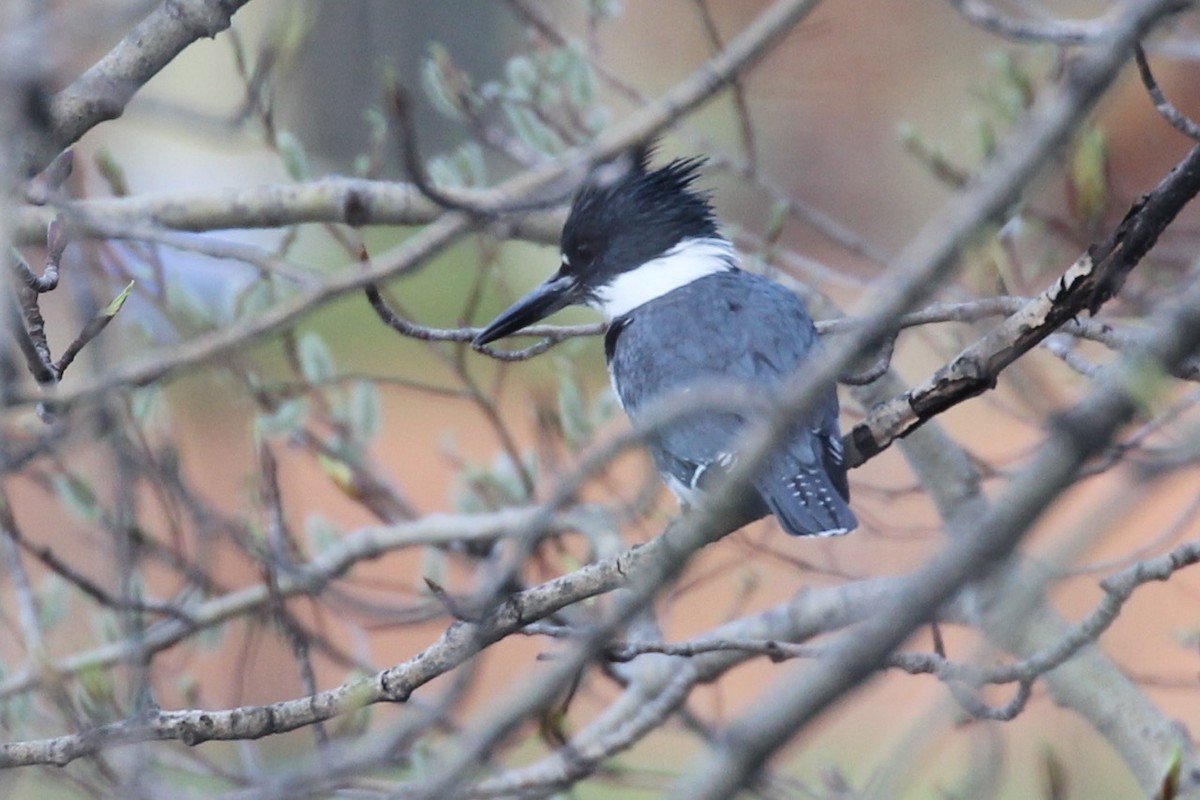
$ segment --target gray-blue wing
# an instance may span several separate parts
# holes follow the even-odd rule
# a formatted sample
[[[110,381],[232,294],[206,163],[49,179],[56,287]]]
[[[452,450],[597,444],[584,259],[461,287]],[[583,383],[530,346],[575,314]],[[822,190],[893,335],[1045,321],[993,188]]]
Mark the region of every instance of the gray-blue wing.
[[[655,400],[690,385],[743,382],[754,391],[770,390],[799,367],[820,344],[814,328],[801,300],[778,284],[750,273],[732,271],[703,278],[644,305],[614,324],[605,345],[614,381],[623,406],[635,423]],[[830,391],[815,415],[789,435],[754,484],[761,498],[741,510],[748,521],[774,512],[787,532],[800,536],[845,532],[858,524],[847,505],[848,492],[838,433],[836,392]],[[688,503],[715,477],[737,460],[734,448],[746,422],[740,414],[705,411],[666,428],[646,442],[657,467],[676,494]]]

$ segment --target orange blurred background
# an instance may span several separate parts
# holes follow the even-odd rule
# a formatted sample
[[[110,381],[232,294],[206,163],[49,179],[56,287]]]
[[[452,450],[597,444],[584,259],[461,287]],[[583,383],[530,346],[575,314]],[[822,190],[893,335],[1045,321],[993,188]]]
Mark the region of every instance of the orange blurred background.
[[[899,129],[906,124],[967,168],[980,163],[980,120],[995,118],[985,99],[1007,55],[1044,77],[1057,57],[1052,48],[1009,44],[968,25],[948,3],[825,3],[743,81],[759,170],[798,200],[836,219],[884,255],[893,254],[953,193],[906,149]],[[928,797],[957,786],[984,762],[1001,772],[1000,797],[1043,796],[1048,751],[1064,765],[1073,797],[1136,797],[1137,786],[1104,740],[1073,713],[1056,707],[1039,686],[1027,711],[1010,723],[962,723],[946,689],[931,678],[888,673],[836,706],[775,763],[781,772],[818,788],[836,768],[856,787],[895,767],[909,774],[903,797]],[[344,173],[366,140],[363,110],[378,102],[381,66],[390,62],[411,84],[431,41],[443,42],[457,62],[483,80],[526,44],[522,27],[502,4],[448,2],[288,4],[285,0],[259,0],[237,15],[235,27],[246,44],[285,40],[293,26],[308,31],[303,45],[283,55],[276,86],[279,123],[304,143],[316,174]],[[895,447],[850,476],[862,530],[846,538],[816,541],[789,540],[765,520],[707,549],[659,607],[668,639],[681,640],[731,618],[779,604],[803,587],[908,571],[941,545],[940,522]],[[90,132],[79,145],[81,185],[88,194],[105,194],[88,155],[105,149],[122,165],[133,193],[286,181],[278,158],[252,136],[221,125],[244,101],[226,40],[195,45],[146,87],[124,117]],[[1195,469],[1141,487],[1121,467],[1072,489],[1040,523],[1025,552],[1054,563],[1069,544],[1069,568],[1123,559],[1177,525],[1172,542],[1199,535]],[[494,431],[472,403],[385,386],[380,430],[370,454],[422,512],[449,511],[461,463],[492,464],[500,448]],[[1143,684],[1156,705],[1194,733],[1200,730],[1200,577],[1185,570],[1166,583],[1142,587],[1100,645]],[[254,408],[217,368],[171,381],[167,433],[177,436],[185,473],[207,498],[232,514],[256,518]],[[1046,415],[1078,399],[1088,383],[1042,350],[1010,368],[997,391],[953,409],[939,420],[976,459],[995,468],[985,487],[992,493],[1039,441]],[[184,647],[156,659],[156,689],[163,705],[226,707],[298,697],[302,690],[294,658],[284,638],[234,624],[209,652]],[[712,52],[693,2],[629,2],[596,32],[597,51],[612,69],[647,95],[657,96],[693,71]],[[1095,232],[1102,236],[1190,147],[1157,116],[1131,70],[1100,108],[1112,194]],[[323,307],[301,326],[324,337],[342,370],[451,382],[454,376],[422,346],[397,340],[356,296]],[[7,480],[22,529],[99,577],[117,574],[102,535],[19,475]],[[306,453],[279,447],[282,494],[291,525],[301,531],[316,514],[343,532],[375,521]],[[419,275],[390,287],[419,321],[439,327],[455,326],[463,292],[488,245],[471,239],[439,257]],[[342,646],[383,667],[409,658],[440,635],[448,620],[398,626],[379,614],[354,631],[337,616],[300,602],[293,609]],[[837,281],[795,272],[847,311],[881,267],[793,219],[777,243],[832,268]],[[526,447],[538,437],[536,405],[553,403],[560,363],[549,357],[508,368],[497,410]],[[422,601],[430,554],[407,551],[356,567],[348,581],[384,608]],[[689,710],[718,721],[762,699],[785,667],[758,658],[695,694]],[[511,688],[554,643],[516,636],[489,650],[461,719]],[[919,328],[902,335],[893,366],[907,381],[918,382],[989,326]],[[762,237],[770,225],[772,201],[763,191],[715,168],[705,180],[730,231]],[[553,268],[558,258],[551,247],[506,244],[496,256],[511,288],[495,287],[472,322],[479,323]],[[694,737],[670,728],[649,737],[620,761],[669,777],[700,750]],[[1087,245],[1060,240],[1022,265],[1011,293],[1037,292]],[[728,92],[688,119],[687,127],[737,153],[744,144]],[[1159,80],[1178,108],[1200,112],[1196,65],[1150,52]],[[1064,578],[1053,590],[1054,604],[1071,620],[1091,612],[1101,595],[1097,583],[1114,567]],[[608,390],[598,341],[585,341],[568,351],[589,397]],[[464,139],[464,131],[422,106],[419,119],[422,151],[439,154]],[[708,5],[726,42],[769,4],[713,0]],[[572,707],[569,726],[576,729],[616,695],[613,684],[592,674]],[[216,572],[228,586],[250,585],[262,576],[231,547],[212,543]],[[313,267],[345,264],[347,258],[319,232],[309,231],[291,256]],[[1066,194],[1060,171],[1049,170],[1025,203],[1049,214],[1062,213]],[[630,456],[608,471],[614,492],[631,493],[646,475],[645,459]],[[1197,215],[1191,208],[1159,248],[1177,259],[1192,251]],[[71,618],[54,638],[54,653],[65,656],[94,635],[87,619]],[[996,279],[983,252],[964,267],[963,291],[994,290]],[[82,441],[70,451],[71,465],[104,485],[105,459]],[[658,512],[623,533],[627,544],[655,535],[675,507],[664,492]],[[946,629],[950,658],[991,658],[973,634]],[[579,3],[549,7],[566,31],[586,36]],[[264,754],[292,757],[305,732],[259,743]],[[279,347],[269,342],[244,355],[267,372],[279,366]],[[346,681],[348,669],[317,658],[319,689]],[[195,301],[213,304],[222,267],[208,265]],[[143,345],[115,330],[104,353],[119,360]],[[405,233],[380,229],[365,234],[373,253],[397,243]],[[666,137],[662,157],[693,153],[688,133]],[[1149,263],[1131,282],[1131,292],[1150,291],[1161,277]],[[469,369],[487,386],[497,367],[468,353]],[[79,63],[86,63],[111,43],[80,38]],[[630,107],[610,91],[603,94],[616,120]],[[844,428],[863,413],[843,392]],[[469,571],[452,564],[444,578],[451,590]],[[279,232],[228,234],[270,244]],[[1103,4],[1068,3],[1070,12],[1085,15]],[[618,417],[601,428],[601,438],[625,428]],[[6,661],[19,663],[19,645],[4,645]],[[929,650],[928,630],[908,646]],[[61,330],[71,330],[66,308],[59,308]],[[1003,704],[1009,690],[999,689],[988,700]]]

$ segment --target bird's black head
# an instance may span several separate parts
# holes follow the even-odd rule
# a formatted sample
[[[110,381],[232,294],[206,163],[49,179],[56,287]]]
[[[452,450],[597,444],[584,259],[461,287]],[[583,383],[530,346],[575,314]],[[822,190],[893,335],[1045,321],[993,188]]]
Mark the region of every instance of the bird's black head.
[[[732,266],[732,251],[719,234],[708,195],[692,188],[705,158],[676,159],[656,170],[647,169],[651,150],[646,150],[627,159],[599,168],[575,196],[561,236],[561,267],[539,287],[494,320],[473,342],[478,346],[509,335],[571,304],[587,304],[611,311],[606,291],[614,288],[620,278],[650,264],[657,266],[686,243],[706,243],[701,250],[681,254],[682,268],[691,277]],[[652,292],[655,278],[648,276]],[[627,301],[613,307],[627,308]]]
[[[586,287],[599,288],[619,274],[630,271],[662,255],[684,240],[712,238],[718,236],[716,223],[707,194],[691,189],[705,158],[676,159],[660,169],[647,171],[646,157],[638,158],[633,167],[613,177],[605,176],[605,167],[576,194],[561,236],[562,270],[577,277]]]

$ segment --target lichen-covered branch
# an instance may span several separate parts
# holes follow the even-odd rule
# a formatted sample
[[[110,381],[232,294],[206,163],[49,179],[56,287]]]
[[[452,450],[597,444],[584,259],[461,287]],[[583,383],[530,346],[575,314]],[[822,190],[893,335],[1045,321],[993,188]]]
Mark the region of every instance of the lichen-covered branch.
[[[868,418],[853,427],[845,436],[848,465],[860,464],[943,411],[994,387],[1002,370],[1069,321],[1086,311],[1093,314],[1118,291],[1122,283],[1186,204],[1200,191],[1200,148],[1195,148],[1157,187],[1139,200],[1109,237],[1090,248],[1048,288],[925,380],[899,397],[872,409]]]

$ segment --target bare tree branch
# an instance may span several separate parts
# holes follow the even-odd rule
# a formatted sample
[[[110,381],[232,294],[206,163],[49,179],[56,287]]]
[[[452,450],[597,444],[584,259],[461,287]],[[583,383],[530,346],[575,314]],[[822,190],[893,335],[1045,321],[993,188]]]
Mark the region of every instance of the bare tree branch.
[[[1119,317],[1081,318],[1105,303],[1196,190],[1196,151],[1039,297],[982,296],[975,261],[961,293],[952,272],[969,255],[1001,277],[993,291],[1030,295],[1045,241],[1094,242],[1100,220],[1036,213],[1054,229],[1001,237],[1002,257],[977,244],[991,225],[1031,216],[1014,203],[1064,153],[1068,193],[1089,177],[1107,197],[1109,160],[1077,145],[1087,117],[1141,37],[1179,2],[1135,0],[1090,23],[1017,17],[975,0],[950,0],[966,19],[1002,36],[1075,48],[1055,64],[1060,85],[1045,88],[1017,66],[980,93],[1003,124],[983,123],[988,161],[975,177],[964,167],[955,196],[890,263],[861,236],[804,207],[756,158],[748,69],[781,42],[817,3],[776,0],[725,46],[704,0],[696,0],[714,56],[659,97],[648,96],[604,58],[607,4],[588,4],[579,33],[564,11],[508,0],[531,37],[500,73],[477,80],[436,55],[427,66],[430,96],[472,142],[435,163],[419,158],[406,105],[399,109],[413,184],[334,178],[285,185],[78,201],[66,198],[70,150],[1,203],[27,250],[12,261],[19,302],[2,307],[16,337],[0,355],[6,415],[0,466],[20,472],[2,555],[25,648],[0,679],[0,704],[35,702],[45,713],[13,723],[0,766],[72,764],[58,775],[87,795],[148,796],[172,792],[151,767],[160,759],[221,781],[227,800],[309,797],[346,791],[412,798],[541,796],[602,783],[662,786],[667,777],[605,767],[655,732],[677,724],[713,757],[674,774],[679,797],[822,793],[762,768],[780,746],[867,676],[889,668],[941,680],[931,708],[1004,721],[1023,714],[1040,685],[1112,746],[1146,793],[1200,798],[1195,744],[1101,649],[1130,596],[1200,560],[1200,542],[1180,543],[1192,512],[1105,562],[1100,605],[1069,624],[1046,599],[1074,563],[1064,543],[1054,570],[1014,550],[1039,513],[1068,487],[1127,464],[1130,490],[1109,502],[1124,510],[1199,463],[1190,380],[1200,379],[1200,285],[1179,258],[1152,281],[1133,280]],[[826,350],[775,399],[720,385],[664,400],[644,427],[614,435],[587,373],[560,375],[557,396],[534,393],[532,415],[509,415],[517,369],[481,361],[465,344],[476,330],[427,326],[420,295],[380,295],[382,280],[422,270],[437,252],[478,232],[479,259],[449,317],[476,320],[503,240],[555,243],[563,220],[556,204],[592,169],[660,133],[694,142],[771,210],[764,232],[738,231],[734,240],[825,317]],[[861,463],[898,440],[916,478],[854,481],[866,533],[901,534],[905,526],[875,513],[891,499],[935,502],[951,541],[928,564],[900,577],[860,578],[831,545],[803,558],[750,530],[679,581],[693,555],[744,521],[729,514],[784,431],[839,379],[869,412],[845,439],[851,463]],[[625,550],[624,536],[649,537],[664,511],[658,482],[630,486],[616,457],[697,409],[735,411],[754,421],[733,475],[646,544]],[[248,513],[195,481],[192,449],[156,402],[167,379],[217,361],[257,438]],[[420,392],[485,426],[497,455],[442,440],[456,507],[510,510],[420,517],[431,498],[382,466],[379,406]],[[90,324],[76,344],[96,354],[97,376],[56,386],[56,308],[42,320],[38,297],[54,286],[66,241],[90,240],[63,263],[63,278],[90,318],[124,280],[137,279],[134,308],[180,343],[133,357]],[[977,407],[1050,429],[1031,461],[970,454],[940,431],[938,414],[993,387],[1002,370],[1039,343],[1084,377],[1038,359],[1005,376],[1023,388],[1039,381],[1059,406],[1092,392],[1064,416],[1000,394]],[[397,396],[382,398],[374,369],[343,365],[321,334],[294,327],[320,305],[363,288],[377,315],[446,371],[438,380],[417,361],[389,382]],[[312,173],[277,142],[276,71],[312,30],[307,16],[262,37],[232,33],[247,113],[294,176]],[[663,643],[696,595],[740,569],[746,552],[836,584],[747,615],[763,596],[752,574],[740,583],[720,624],[677,644]],[[203,30],[219,30],[242,2],[182,0],[157,6],[160,39],[124,40],[92,73],[150,75]],[[220,694],[189,668],[225,627],[238,635],[220,654],[248,659],[263,645],[296,664],[301,686],[280,703]],[[694,702],[699,686],[760,657],[809,660],[773,670],[786,682],[727,727]],[[256,295],[232,286],[225,327],[176,292],[186,286],[165,247],[236,261],[219,278],[256,279]],[[308,557],[295,531],[301,509],[287,475],[296,463],[329,483],[338,504],[394,524],[344,533],[344,522],[307,517]],[[901,367],[921,340],[959,356],[911,390],[894,377],[889,346],[905,327],[1006,317],[980,338],[955,327],[899,339]],[[309,727],[308,755],[280,769],[163,743],[250,740]],[[15,86],[14,161],[23,165],[53,143],[49,94]],[[506,656],[502,642],[529,635],[554,636],[549,647],[480,707],[478,666]],[[747,158],[688,129],[682,117],[731,87]],[[111,575],[79,561],[25,510],[69,514],[113,562]],[[368,651],[378,628],[414,635],[416,622],[447,626],[384,669]],[[494,188],[441,190],[443,170],[479,176],[485,147],[519,172]],[[521,360],[605,326],[536,326],[532,347],[486,353],[499,361]],[[840,250],[827,266],[784,247],[793,221],[808,221]],[[335,273],[303,266],[308,222],[351,258]],[[93,642],[61,648],[52,617],[65,605],[96,620]],[[81,79],[72,88],[96,99],[95,120],[119,114],[144,77],[113,90]],[[404,245],[369,261],[358,227],[412,225]],[[380,176],[390,126],[375,114],[357,174]],[[187,233],[288,226],[268,250]],[[871,791],[898,795],[902,761],[932,727],[902,739]],[[961,625],[987,640],[984,656],[950,655],[936,625]],[[280,333],[284,378],[241,349]],[[914,626],[934,621],[933,652],[894,650]],[[627,113],[594,140],[610,109],[594,98],[598,79]],[[13,398],[21,354],[47,386]],[[860,299],[855,316],[845,316],[823,293],[843,289]],[[1112,438],[1119,424],[1162,397],[1151,420]],[[56,412],[47,432],[29,430],[32,403]],[[94,438],[110,475],[94,474],[82,454]],[[1068,545],[1121,530],[1081,523]],[[618,684],[620,696],[586,691],[596,672]],[[130,192],[121,175],[100,165],[114,195]],[[357,670],[323,692],[326,667]],[[580,698],[603,705],[578,727]],[[850,780],[831,779],[826,793],[854,794]],[[408,549],[384,570],[362,562]],[[515,755],[525,744],[546,748],[533,762]],[[1008,484],[989,505],[983,481]],[[209,22],[163,17],[208,10]],[[528,129],[498,112],[527,111]],[[882,352],[867,374],[846,374]],[[178,687],[160,681],[182,663]],[[964,796],[991,780],[985,767]],[[937,527],[924,510],[916,529]]]
[[[429,515],[419,520],[392,526],[363,528],[350,535],[339,545],[324,551],[306,564],[279,576],[275,589],[280,596],[315,595],[359,562],[374,559],[394,550],[418,546],[491,541],[504,536],[517,535],[536,520],[554,532],[574,527],[579,514],[553,515],[547,517],[541,508],[511,510],[483,515]],[[61,678],[72,677],[83,671],[123,663],[166,648],[199,631],[260,610],[271,600],[266,585],[257,584],[185,609],[188,615],[187,624],[167,622],[149,629],[140,642],[121,641],[88,651],[83,651],[38,669],[12,675],[0,684],[0,700],[41,687],[49,674]]]
[[[1194,149],[1156,188],[1137,201],[1120,224],[1106,240],[1091,247],[1047,289],[981,339],[973,343],[932,376],[902,396],[872,410],[870,417],[854,427],[846,436],[848,465],[860,464],[939,413],[994,386],[1001,371],[1068,321],[1086,311],[1094,315],[1103,303],[1116,294],[1128,274],[1156,242],[1161,233],[1200,189],[1200,147]]]
[[[48,105],[48,119],[45,129],[33,132],[22,153],[22,171],[28,175],[38,172],[95,125],[120,116],[128,102],[144,84],[197,39],[214,36],[230,27],[232,16],[249,0],[165,0],[133,29],[109,52],[74,82],[51,98]]]
[[[1160,114],[1177,130],[1184,135],[1196,141],[1200,141],[1200,125],[1182,114],[1165,96],[1154,77],[1143,49],[1140,45],[1135,48],[1135,58],[1142,82]]]
[[[1046,42],[1065,46],[1103,43],[1111,36],[1113,28],[1112,13],[1109,17],[1086,22],[1071,22],[1053,19],[1020,20],[1007,16],[985,0],[949,0],[950,4],[967,20],[993,34],[1016,41],[1027,42]]]

